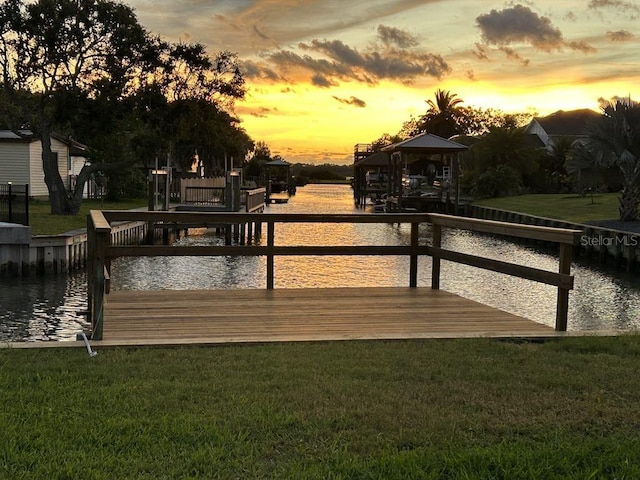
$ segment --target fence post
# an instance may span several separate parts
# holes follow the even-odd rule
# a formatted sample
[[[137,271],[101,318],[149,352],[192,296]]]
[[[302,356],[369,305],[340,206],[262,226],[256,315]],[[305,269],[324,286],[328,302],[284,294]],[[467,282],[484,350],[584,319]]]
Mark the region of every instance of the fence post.
[[[267,222],[267,289],[274,289],[274,255],[273,251],[275,234],[274,236],[274,223],[274,221]]]
[[[555,331],[567,331],[568,313],[569,289],[559,287],[557,297],[557,307]],[[570,275],[571,266],[573,254],[573,244],[560,244],[559,267],[559,273],[563,274]]]
[[[13,202],[12,189],[12,182],[8,182],[8,221],[9,223],[13,223],[12,214],[12,206]]]
[[[432,289],[439,290],[440,286],[440,265],[441,259],[435,251],[432,257]],[[440,224],[433,223],[432,240],[432,247],[435,249],[439,249],[441,246],[441,236],[442,228]]]
[[[418,228],[419,224],[415,222],[411,222],[411,243],[410,266],[410,288],[417,288],[418,253],[418,238],[419,240],[418,232],[419,232]]]
[[[25,225],[29,226],[30,225],[29,212],[29,183],[25,184]]]

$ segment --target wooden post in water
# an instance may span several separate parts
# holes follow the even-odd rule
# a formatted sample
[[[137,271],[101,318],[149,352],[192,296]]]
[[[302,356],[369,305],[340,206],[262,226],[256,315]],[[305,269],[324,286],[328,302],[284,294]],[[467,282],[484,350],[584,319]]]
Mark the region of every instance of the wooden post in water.
[[[271,222],[267,222],[267,273],[267,289],[274,289],[274,255],[273,251],[275,234],[274,236],[274,222],[270,221]]]
[[[262,231],[262,222],[259,221],[255,223],[255,241],[259,243],[261,241]]]
[[[411,243],[410,266],[410,288],[417,288],[418,255],[418,228],[419,224],[412,221],[411,226]]]
[[[439,256],[434,253],[432,260],[432,289],[439,290],[440,286],[440,264],[441,260]],[[432,226],[433,229],[432,234],[432,247],[435,249],[440,249],[441,245],[441,237],[442,229],[441,225],[434,223]]]
[[[570,290],[566,288],[558,287],[556,320],[555,331],[567,331],[569,294]],[[570,275],[571,266],[573,254],[573,245],[564,243],[560,245],[559,268],[559,273],[562,274]]]

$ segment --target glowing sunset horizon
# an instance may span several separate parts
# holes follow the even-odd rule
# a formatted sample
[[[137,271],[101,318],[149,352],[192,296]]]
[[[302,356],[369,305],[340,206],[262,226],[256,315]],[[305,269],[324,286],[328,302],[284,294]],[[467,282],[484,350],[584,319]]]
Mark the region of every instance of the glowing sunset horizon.
[[[518,4],[481,0],[355,0],[350,2],[253,0],[231,1],[129,0],[143,26],[169,40],[202,43],[213,53],[224,49],[237,53],[242,63],[248,89],[246,99],[236,104],[236,112],[248,134],[256,141],[265,141],[273,152],[290,162],[351,164],[354,144],[371,142],[385,133],[396,134],[406,120],[424,113],[437,88],[454,93],[468,106],[497,109],[510,113],[550,114],[557,110],[598,109],[598,99],[636,95],[640,69],[640,5],[626,0],[572,0],[561,2],[542,0]]]

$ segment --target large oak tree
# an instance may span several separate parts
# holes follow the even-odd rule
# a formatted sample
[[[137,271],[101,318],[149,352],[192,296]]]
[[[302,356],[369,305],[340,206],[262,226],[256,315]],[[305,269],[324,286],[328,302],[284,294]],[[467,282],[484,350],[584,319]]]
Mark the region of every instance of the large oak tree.
[[[134,153],[135,143],[144,138],[155,143],[153,154],[185,142],[185,131],[199,126],[175,117],[178,111],[190,116],[196,106],[204,104],[206,121],[199,122],[203,129],[210,132],[222,123],[227,138],[235,138],[245,149],[250,140],[238,126],[233,116],[226,114],[224,109],[245,94],[244,81],[234,54],[225,51],[211,57],[200,44],[169,44],[152,35],[139,24],[134,12],[129,6],[113,0],[5,0],[0,7],[0,120],[20,135],[29,135],[42,142],[42,164],[53,214],[76,214],[80,206],[84,185],[94,172],[108,168],[115,162],[131,162],[132,155],[121,155],[128,150]],[[80,132],[102,148],[92,153],[91,163],[82,168],[73,191],[67,192],[51,147],[52,133],[60,128],[66,134]],[[232,142],[216,149],[235,153],[237,146]],[[198,131],[193,143],[197,144],[207,133]],[[186,102],[188,109],[176,107]]]
[[[155,67],[157,41],[139,24],[131,8],[123,4],[107,0],[40,0],[34,3],[28,3],[22,0],[7,0],[0,5],[0,72],[2,76],[2,96],[4,119],[18,134],[25,135],[20,129],[27,128],[31,136],[41,141],[43,170],[53,214],[75,214],[79,208],[85,183],[94,171],[103,167],[97,163],[87,165],[79,174],[74,192],[67,192],[59,172],[57,158],[51,150],[51,136],[56,126],[56,119],[62,115],[61,109],[68,103],[60,100],[72,96],[97,97],[106,86],[114,97],[121,97],[136,87],[136,82]]]

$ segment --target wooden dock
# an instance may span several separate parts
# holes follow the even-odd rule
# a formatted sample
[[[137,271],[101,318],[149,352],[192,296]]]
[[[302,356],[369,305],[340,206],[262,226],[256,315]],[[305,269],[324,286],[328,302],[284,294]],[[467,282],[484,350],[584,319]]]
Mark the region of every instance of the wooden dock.
[[[308,341],[493,337],[544,338],[565,335],[551,327],[439,290],[424,288],[383,287],[379,288],[264,289],[207,290],[187,291],[112,291],[105,302],[103,338],[97,345],[167,345],[252,343]]]
[[[289,214],[92,211],[88,217],[88,231],[91,255],[88,270],[88,308],[92,340],[122,345],[296,341],[360,339],[446,338],[473,337],[548,337],[562,335],[567,329],[568,302],[574,279],[570,272],[572,251],[578,231],[479,220],[435,214],[385,214],[381,215]],[[266,288],[192,291],[110,291],[111,279],[110,260],[123,256],[263,256],[266,262]],[[555,329],[445,292],[440,291],[440,266],[442,261],[451,261],[547,284],[558,288]],[[275,258],[283,256],[364,256],[368,255],[406,256],[409,262],[407,287],[372,288],[351,286],[347,288],[313,289],[275,289]],[[266,241],[255,245],[141,245],[130,247],[110,245],[111,222],[133,220],[165,225],[197,223],[235,225],[250,222],[267,224]],[[559,266],[555,272],[468,254],[442,248],[442,228],[462,229],[559,243]],[[406,223],[410,225],[410,241],[408,245],[276,245],[275,225],[312,223],[325,224]],[[431,256],[431,288],[418,287],[419,256]],[[428,224],[428,238],[421,239],[419,224]]]

